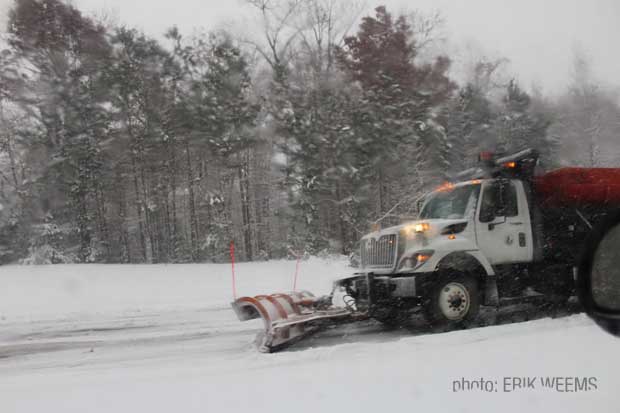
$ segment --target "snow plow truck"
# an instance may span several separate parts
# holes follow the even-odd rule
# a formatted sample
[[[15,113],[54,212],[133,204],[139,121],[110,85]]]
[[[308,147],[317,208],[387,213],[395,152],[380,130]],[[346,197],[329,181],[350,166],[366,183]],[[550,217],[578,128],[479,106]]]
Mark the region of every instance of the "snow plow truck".
[[[360,239],[360,272],[335,281],[331,295],[316,297],[307,291],[239,298],[231,304],[240,321],[263,318],[265,330],[256,338],[261,352],[277,351],[330,325],[371,318],[397,326],[417,311],[423,313],[430,326],[463,328],[476,323],[482,305],[496,308],[535,298],[551,305],[565,304],[573,293],[575,272],[580,262],[584,240],[610,214],[620,210],[620,168],[563,168],[538,174],[538,152],[529,149],[507,156],[496,156],[491,153],[480,153],[478,166],[461,173],[424,197],[417,220],[371,232]]]

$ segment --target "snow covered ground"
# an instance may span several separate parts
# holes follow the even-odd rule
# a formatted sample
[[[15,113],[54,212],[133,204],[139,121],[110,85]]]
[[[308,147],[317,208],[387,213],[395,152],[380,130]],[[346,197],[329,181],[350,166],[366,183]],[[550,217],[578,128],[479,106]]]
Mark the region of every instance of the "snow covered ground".
[[[581,315],[431,335],[418,335],[406,330],[387,331],[373,322],[342,327],[278,354],[259,354],[252,345],[255,334],[262,327],[259,319],[240,324],[229,307],[232,295],[229,265],[110,265],[28,267],[0,266],[0,412],[254,412],[525,412],[620,412],[620,341],[602,332],[589,319]],[[237,286],[240,296],[290,290],[296,262],[282,261],[237,265]],[[333,277],[351,272],[344,261],[312,260],[301,263],[298,287],[318,293],[328,293]],[[533,380],[533,388],[515,389],[516,377]],[[460,389],[481,380],[489,391]],[[556,380],[553,388],[543,386],[541,380]]]

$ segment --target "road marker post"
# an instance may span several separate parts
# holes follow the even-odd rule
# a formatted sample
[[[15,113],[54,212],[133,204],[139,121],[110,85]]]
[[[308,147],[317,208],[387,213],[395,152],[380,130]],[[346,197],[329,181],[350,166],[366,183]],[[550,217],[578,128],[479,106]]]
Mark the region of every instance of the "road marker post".
[[[232,287],[233,297],[235,301],[237,298],[236,286],[235,267],[235,252],[234,241],[231,241],[230,244],[231,270],[232,268]]]

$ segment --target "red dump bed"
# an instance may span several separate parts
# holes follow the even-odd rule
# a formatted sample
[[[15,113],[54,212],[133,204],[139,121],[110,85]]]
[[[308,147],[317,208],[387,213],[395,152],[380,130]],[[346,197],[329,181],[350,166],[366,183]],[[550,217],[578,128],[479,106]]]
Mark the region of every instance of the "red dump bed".
[[[571,207],[584,206],[615,206],[620,208],[620,168],[562,168],[534,178],[534,189],[542,206],[565,206]]]

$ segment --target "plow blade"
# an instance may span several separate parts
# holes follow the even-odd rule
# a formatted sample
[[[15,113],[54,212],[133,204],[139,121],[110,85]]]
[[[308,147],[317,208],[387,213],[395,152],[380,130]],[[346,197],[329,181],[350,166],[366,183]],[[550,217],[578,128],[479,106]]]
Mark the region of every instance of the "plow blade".
[[[240,321],[262,318],[266,329],[256,338],[259,351],[268,353],[280,350],[316,332],[324,326],[358,319],[359,315],[349,308],[331,306],[331,297],[324,297],[316,298],[311,293],[303,291],[284,294],[261,295],[254,297],[242,297],[233,302],[232,306]]]

